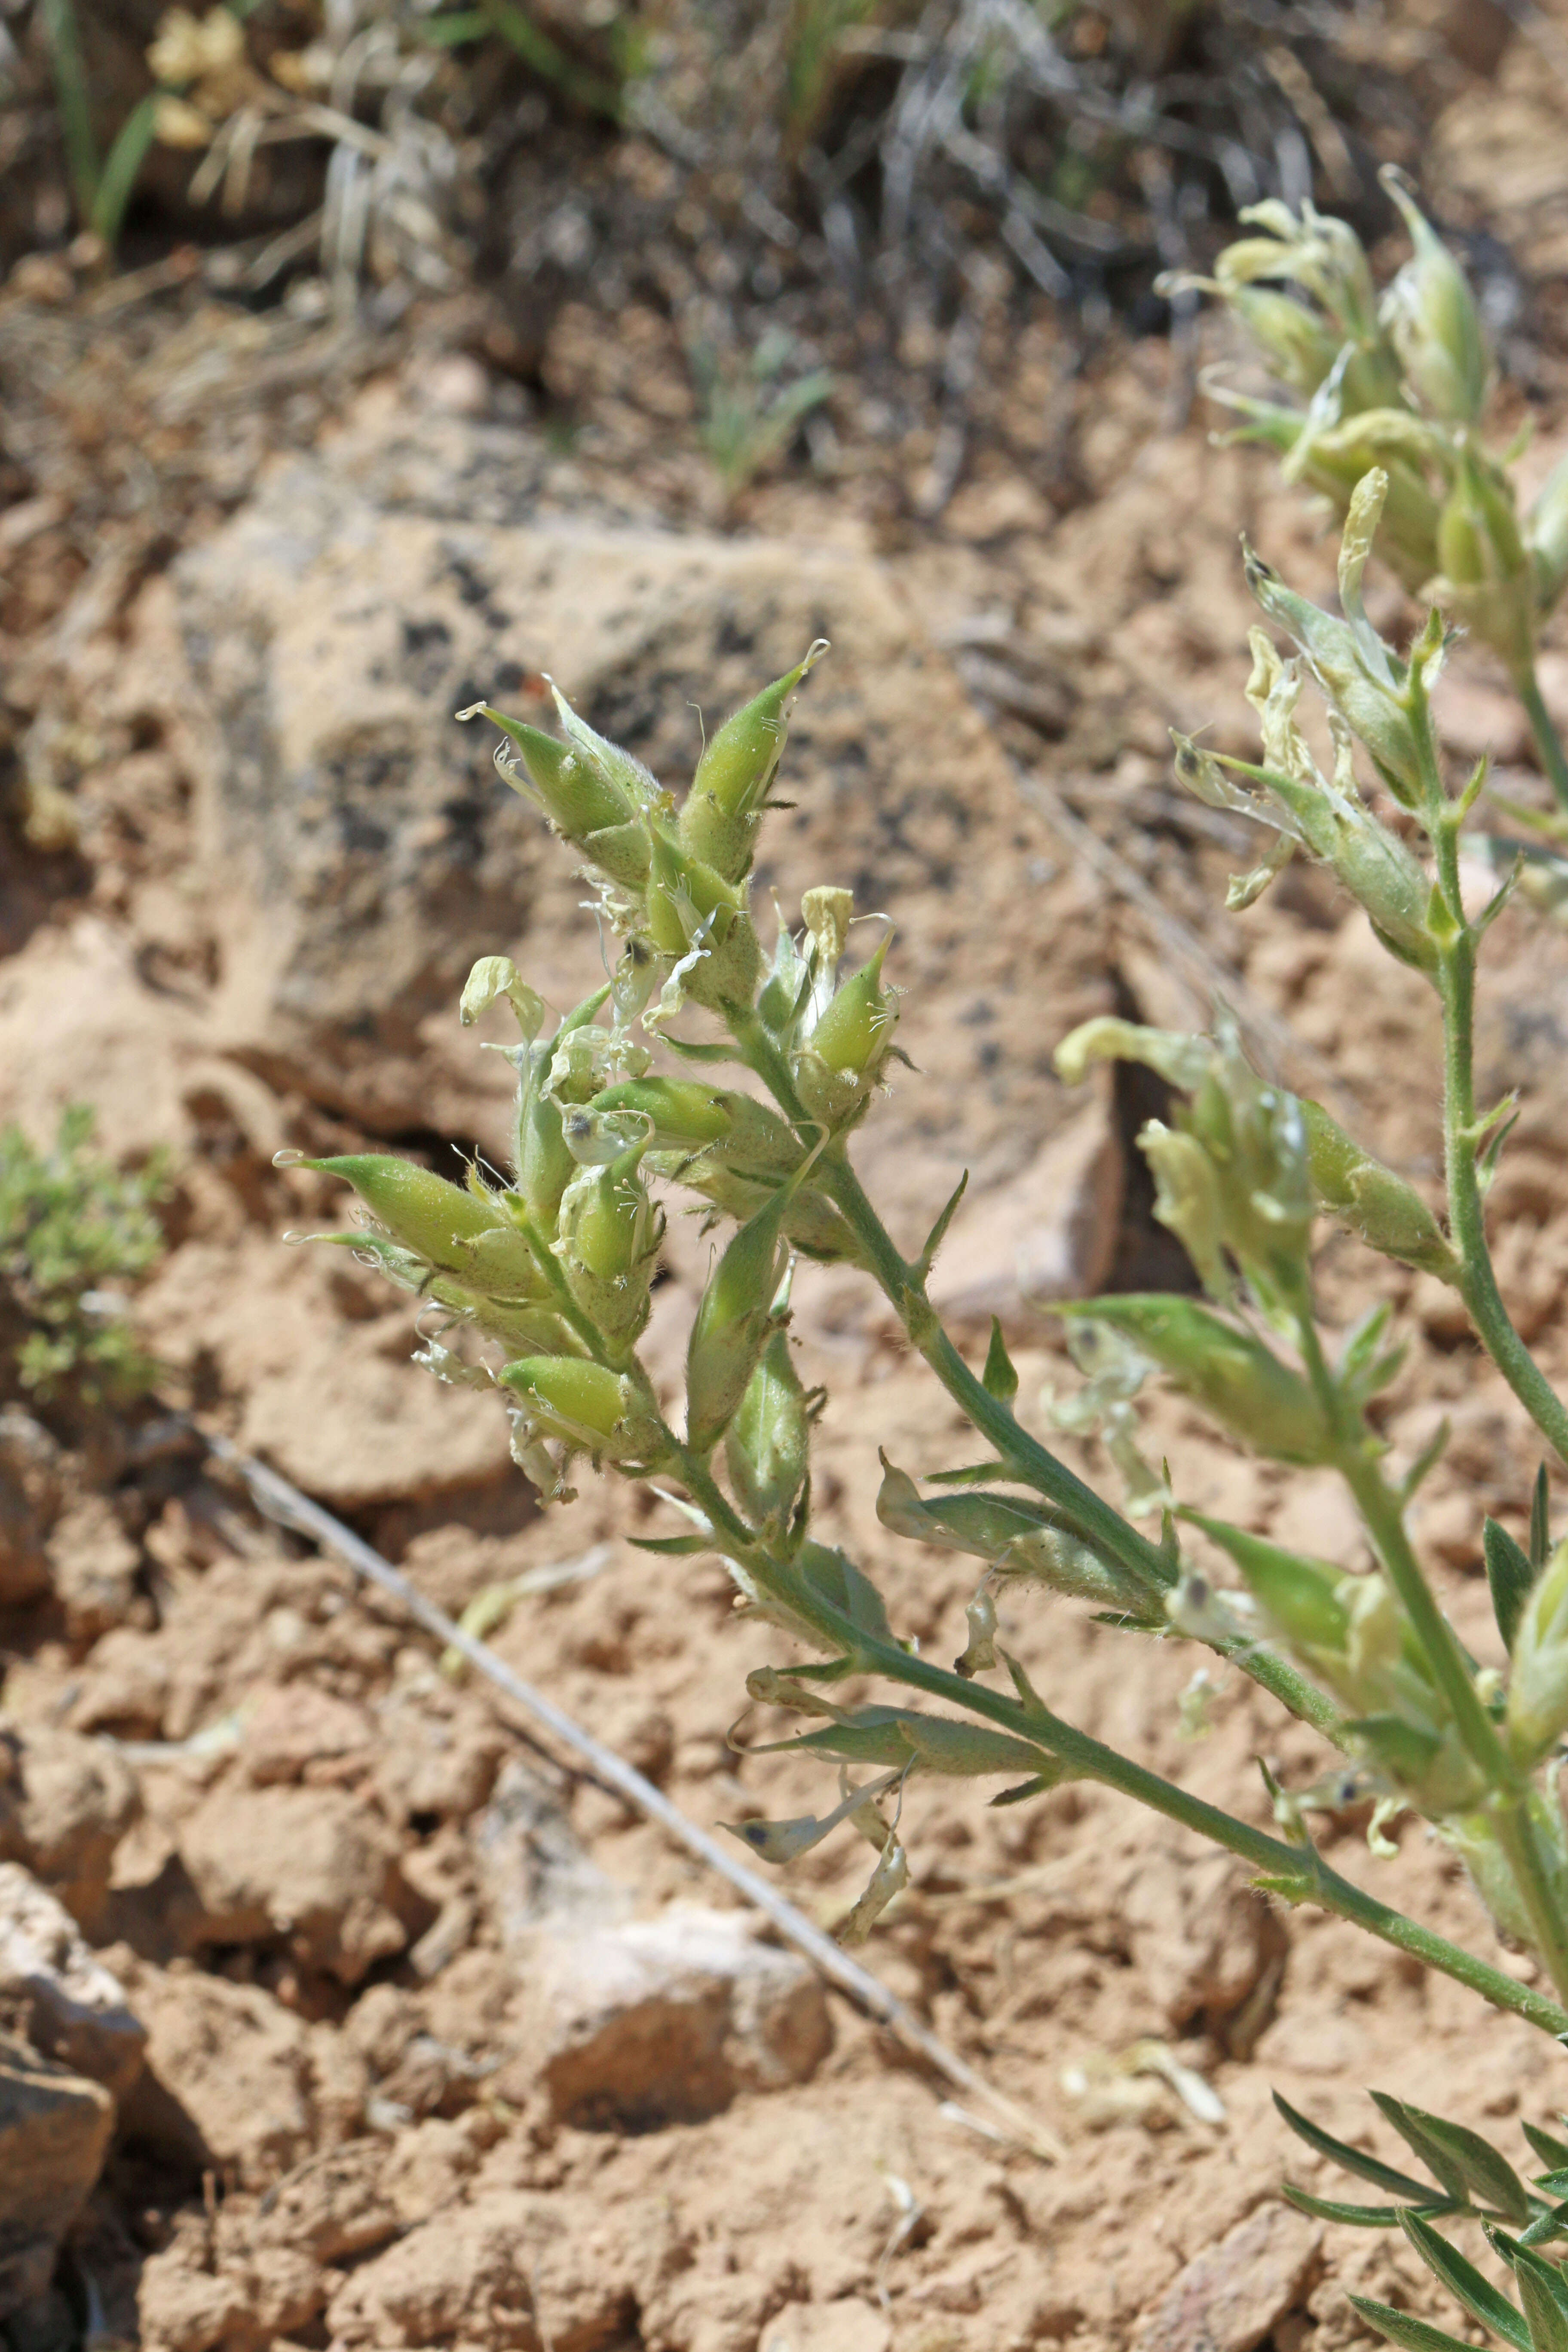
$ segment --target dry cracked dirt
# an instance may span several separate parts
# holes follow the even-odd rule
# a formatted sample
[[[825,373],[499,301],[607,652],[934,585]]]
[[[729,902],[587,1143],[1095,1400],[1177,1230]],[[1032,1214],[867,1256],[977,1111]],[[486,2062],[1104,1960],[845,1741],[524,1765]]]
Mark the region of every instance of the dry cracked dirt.
[[[1455,1987],[1311,1912],[1272,1909],[1228,1861],[1090,1786],[994,1813],[964,1784],[913,1784],[904,1808],[914,1883],[868,1949],[870,1965],[946,2041],[1066,2142],[1057,2163],[998,2138],[622,1801],[563,1759],[342,1566],[259,1519],[177,1414],[226,1433],[363,1532],[448,1612],[511,1581],[494,1648],[704,1824],[817,1809],[821,1773],[731,1744],[748,1669],[785,1654],[710,1563],[653,1559],[626,1540],[666,1525],[646,1496],[598,1485],[542,1517],[510,1464],[500,1411],[412,1370],[409,1307],[344,1255],[283,1246],[339,1215],[328,1186],[271,1162],[279,1148],[503,1150],[509,1070],[456,1020],[468,961],[506,951],[558,1006],[594,983],[600,950],[569,866],[450,714],[483,692],[532,710],[548,670],[605,730],[678,778],[711,714],[827,636],[835,648],[801,698],[758,896],[839,882],[891,916],[910,1058],[858,1147],[867,1182],[908,1244],[969,1168],[940,1295],[970,1347],[1001,1314],[1036,1423],[1073,1375],[1051,1320],[1023,1295],[1182,1279],[1130,1141],[1152,1101],[1133,1084],[1068,1095],[1050,1066],[1058,1036],[1098,1009],[1201,1026],[1220,992],[1285,1067],[1417,1177],[1436,1169],[1433,1011],[1321,874],[1300,869],[1242,919],[1217,911],[1240,829],[1179,803],[1166,782],[1170,724],[1248,747],[1239,527],[1306,588],[1329,587],[1333,551],[1258,462],[1166,425],[1168,353],[1142,344],[1107,376],[1085,447],[1094,497],[1047,530],[1003,480],[973,484],[940,542],[882,558],[851,511],[797,486],[751,536],[684,534],[522,428],[476,419],[446,376],[373,383],[333,432],[274,462],[234,516],[55,644],[30,719],[78,745],[81,838],[73,857],[17,863],[3,886],[0,1115],[45,1134],[61,1103],[90,1100],[114,1153],[174,1152],[171,1250],[134,1307],[163,1372],[159,1403],[91,1447],[61,1439],[16,1395],[1,1412],[0,2303],[15,2344],[140,2342],[151,2352],[411,2347],[537,2352],[1338,2352],[1359,2336],[1347,2287],[1437,2315],[1429,2283],[1385,2237],[1321,2231],[1274,2194],[1332,2178],[1278,2123],[1271,2089],[1369,2145],[1367,2086],[1388,2087],[1501,2137],[1563,2105],[1562,2053]],[[918,1471],[963,1456],[959,1421],[854,1278],[803,1270],[795,1302],[803,1368],[832,1391],[816,1447],[821,1527],[874,1567],[900,1630],[942,1658],[963,1645],[964,1563],[895,1541],[875,1521],[876,1447]],[[1322,1280],[1335,1326],[1388,1297],[1412,1348],[1381,1410],[1396,1463],[1454,1423],[1416,1525],[1466,1640],[1494,1654],[1478,1548],[1484,1509],[1520,1531],[1536,1459],[1511,1399],[1454,1324],[1447,1293],[1331,1239]],[[1481,1054],[1486,1091],[1523,1088],[1494,1202],[1504,1289],[1550,1370],[1568,1375],[1568,938],[1519,909],[1491,936]],[[1262,1823],[1258,1759],[1300,1783],[1322,1759],[1244,1680],[1216,1676],[1205,1737],[1182,1734],[1193,1659],[1043,1600],[1010,1603],[1006,1636],[1047,1698],[1079,1724]],[[1186,1500],[1354,1562],[1358,1534],[1332,1482],[1258,1465],[1167,1401],[1150,1412]],[[1413,1828],[1377,1863],[1355,1815],[1326,1830],[1335,1864],[1502,1961],[1452,1861]],[[1489,749],[1521,793],[1540,791],[1500,681],[1464,651],[1442,709],[1456,756]],[[676,1219],[648,1349],[670,1388],[709,1244]],[[833,1841],[790,1870],[786,1891],[830,1925],[858,1891],[863,1849]],[[1161,2067],[1172,2056],[1209,2087],[1199,2115]],[[1568,719],[1568,653],[1546,683]]]

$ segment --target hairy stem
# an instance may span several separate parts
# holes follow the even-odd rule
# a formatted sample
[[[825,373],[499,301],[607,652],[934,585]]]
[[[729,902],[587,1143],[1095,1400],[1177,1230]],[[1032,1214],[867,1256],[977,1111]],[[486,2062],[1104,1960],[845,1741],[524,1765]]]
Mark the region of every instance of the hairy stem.
[[[1560,1994],[1568,1999],[1568,1933],[1552,1884],[1548,1854],[1527,1793],[1510,1806],[1497,1808],[1493,1816],[1498,1836],[1531,1924],[1534,1943]]]
[[[1542,764],[1560,807],[1568,813],[1568,757],[1554,722],[1542,696],[1532,659],[1515,673],[1513,683],[1526,712]]]
[[[961,1356],[927,1299],[920,1270],[901,1256],[856,1175],[841,1140],[822,1157],[820,1180],[854,1231],[864,1262],[899,1317],[908,1337],[976,1430],[992,1444],[1012,1475],[1061,1508],[1085,1539],[1148,1583],[1154,1595],[1174,1588],[1178,1568],[1165,1554],[1020,1425],[1010,1408],[991,1395]],[[1248,1642],[1211,1645],[1337,1746],[1346,1747],[1342,1717],[1334,1703],[1278,1654]],[[731,1024],[744,1058],[801,1133],[815,1138],[816,1131],[799,1101],[785,1059],[754,1013],[736,1013]]]
[[[1487,1240],[1479,1161],[1479,1142],[1473,1066],[1476,940],[1463,915],[1458,872],[1458,827],[1447,809],[1431,828],[1439,887],[1447,909],[1449,937],[1440,945],[1437,980],[1443,1013],[1445,1063],[1445,1159],[1450,1236],[1460,1263],[1458,1287],[1479,1339],[1539,1430],[1563,1462],[1568,1463],[1568,1412],[1514,1327],[1500,1293]]]
[[[1235,1854],[1264,1874],[1270,1890],[1288,1902],[1306,1902],[1345,1919],[1479,1993],[1489,2002],[1553,2035],[1568,2031],[1568,2011],[1340,1876],[1311,1846],[1291,1844],[1256,1828],[1125,1757],[1062,1720],[1033,1696],[1026,1704],[866,1634],[809,1586],[798,1573],[766,1552],[734,1512],[707,1470],[671,1436],[669,1442],[683,1483],[712,1524],[718,1542],[743,1564],[761,1589],[865,1669],[978,1715],[1034,1745],[1074,1772],[1118,1790]]]

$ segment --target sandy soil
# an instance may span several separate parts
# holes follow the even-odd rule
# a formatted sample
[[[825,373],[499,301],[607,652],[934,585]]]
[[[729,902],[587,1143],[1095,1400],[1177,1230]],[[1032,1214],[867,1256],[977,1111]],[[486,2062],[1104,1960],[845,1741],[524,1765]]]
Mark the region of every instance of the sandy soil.
[[[104,2333],[166,2352],[298,2346],[531,2347],[564,2352],[980,2352],[1050,2344],[1332,2351],[1359,2335],[1347,2286],[1438,2315],[1426,2276],[1384,2238],[1322,2232],[1272,2201],[1282,2173],[1336,2193],[1273,2115],[1273,2089],[1368,2145],[1369,2084],[1481,2125],[1522,2158],[1517,2118],[1550,2119],[1561,2057],[1541,2038],[1331,1921],[1275,1910],[1197,1842],[1089,1787],[994,1813],[963,1786],[915,1785],[905,1806],[914,1884],[868,1949],[871,1965],[940,2034],[1067,2143],[1057,2164],[996,2140],[836,1993],[774,2036],[735,2020],[716,2076],[680,2069],[662,2011],[641,2105],[584,2112],[560,2088],[576,1990],[550,1969],[562,1937],[731,1898],[611,1793],[566,1767],[340,1566],[266,1526],[180,1432],[150,1414],[111,1450],[67,1447],[47,1595],[5,1615],[0,1843],[60,1894],[149,2037],[69,2263],[103,2298]],[[1098,1005],[1192,1026],[1222,990],[1304,1090],[1337,1082],[1342,1116],[1417,1179],[1436,1167],[1433,1011],[1320,876],[1300,872],[1239,923],[1218,914],[1224,872],[1247,851],[1205,829],[1166,789],[1164,729],[1210,724],[1226,747],[1247,742],[1238,529],[1308,589],[1331,581],[1331,551],[1250,457],[1210,450],[1200,421],[1168,431],[1169,353],[1148,343],[1103,368],[1082,446],[1089,498],[1051,522],[1023,478],[983,463],[931,538],[889,555],[854,505],[793,479],[757,494],[757,536],[878,563],[978,782],[963,824],[909,784],[918,821],[885,866],[908,947],[903,1036],[917,1065],[865,1133],[861,1161],[910,1239],[967,1160],[978,1182],[952,1245],[971,1276],[1005,1276],[1018,1184],[1074,1111],[1047,1073],[1057,1035]],[[137,1304],[167,1401],[236,1433],[349,1516],[446,1609],[532,1571],[494,1646],[705,1824],[819,1807],[821,1773],[731,1746],[747,1670],[784,1654],[710,1564],[649,1559],[625,1538],[664,1527],[647,1497],[600,1486],[542,1518],[506,1465],[499,1418],[406,1368],[411,1318],[354,1268],[281,1248],[283,1232],[327,1215],[326,1190],[269,1168],[280,1142],[350,1147],[376,1130],[344,1097],[315,1098],[280,1048],[241,1052],[207,1018],[248,908],[212,882],[213,744],[190,704],[167,580],[132,568],[29,676],[75,786],[77,850],[19,859],[4,882],[0,1112],[41,1127],[63,1099],[98,1099],[111,1145],[177,1150],[172,1254]],[[820,1525],[878,1572],[900,1629],[943,1657],[963,1643],[964,1565],[894,1541],[874,1519],[875,1447],[921,1471],[966,1453],[957,1415],[854,1284],[811,1273],[797,1293],[803,1369],[832,1388],[817,1448]],[[1478,1549],[1484,1510],[1521,1531],[1536,1456],[1513,1401],[1454,1325],[1446,1294],[1327,1238],[1322,1288],[1333,1326],[1390,1297],[1412,1350],[1381,1409],[1396,1461],[1415,1457],[1445,1412],[1455,1434],[1415,1527],[1466,1641],[1495,1651]],[[1181,1782],[1264,1822],[1258,1758],[1298,1784],[1321,1769],[1316,1744],[1238,1678],[1218,1677],[1204,1737],[1184,1737],[1180,1702],[1196,1660],[1036,1600],[1009,1604],[1008,1639],[1054,1706]],[[1523,1115],[1493,1198],[1504,1286],[1549,1370],[1566,1376],[1568,940],[1511,912],[1493,934],[1481,1055],[1487,1091],[1523,1084]],[[1358,1533],[1332,1482],[1254,1463],[1168,1402],[1149,1413],[1185,1499],[1353,1563]],[[1128,1287],[1176,1271],[1128,1145],[1149,1104],[1129,1090],[1099,1102],[1100,1273]],[[1327,1832],[1334,1863],[1509,1968],[1450,1858],[1407,1825],[1396,1862],[1374,1861],[1354,1817]],[[373,386],[324,462],[356,481],[354,447],[447,432],[472,387],[428,370]],[[1516,790],[1541,793],[1500,678],[1462,652],[1442,716],[1457,757],[1491,749]],[[538,895],[518,952],[567,976],[591,963],[564,870]],[[427,1063],[441,1119],[403,1118],[405,1149],[485,1134],[498,1098],[476,1077],[462,1129],[446,1034]],[[858,1891],[863,1848],[835,1841],[789,1872],[794,1899],[830,1924]],[[1074,1378],[1046,1318],[1015,1323],[1026,1403]],[[705,1258],[680,1233],[650,1347],[667,1362]],[[1224,2120],[1202,2120],[1161,2074],[1120,2064],[1141,2043],[1172,2053],[1217,2094]],[[1121,861],[1121,887],[1026,793],[1035,775]],[[551,458],[555,506],[604,511],[605,480]],[[1568,650],[1546,662],[1547,692],[1568,720]],[[807,778],[828,775],[839,730],[802,751]],[[776,866],[797,887],[823,835]]]

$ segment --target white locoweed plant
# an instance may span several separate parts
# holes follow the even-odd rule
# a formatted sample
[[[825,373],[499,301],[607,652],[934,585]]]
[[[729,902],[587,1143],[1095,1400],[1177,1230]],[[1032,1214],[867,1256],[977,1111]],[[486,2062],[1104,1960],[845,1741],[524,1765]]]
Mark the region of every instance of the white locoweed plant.
[[[1412,594],[1436,604],[1501,656],[1522,703],[1558,807],[1552,818],[1508,803],[1509,815],[1551,838],[1568,839],[1568,756],[1540,692],[1535,663],[1540,632],[1568,590],[1568,456],[1559,462],[1524,511],[1510,472],[1530,442],[1529,425],[1500,451],[1487,447],[1481,429],[1498,373],[1465,271],[1426,219],[1398,169],[1386,165],[1380,175],[1410,235],[1414,252],[1380,295],[1363,245],[1349,224],[1304,204],[1297,214],[1278,198],[1246,209],[1240,218],[1257,232],[1223,249],[1209,278],[1173,272],[1159,282],[1167,294],[1199,289],[1224,299],[1274,379],[1304,404],[1285,404],[1241,394],[1211,369],[1205,388],[1243,420],[1227,438],[1273,447],[1288,479],[1316,494],[1342,524],[1358,481],[1375,465],[1388,478],[1379,552]]]
[[[1440,1608],[1406,1528],[1407,1506],[1442,1443],[1396,1478],[1367,1410],[1401,1361],[1381,1307],[1331,1351],[1316,1315],[1312,1251],[1321,1220],[1450,1285],[1550,1452],[1568,1463],[1568,1414],[1510,1319],[1491,1266],[1482,1205],[1510,1122],[1475,1101],[1471,1038],[1478,957],[1510,883],[1474,916],[1461,898],[1460,839],[1483,777],[1450,788],[1431,715],[1447,635],[1436,612],[1403,658],[1370,625],[1360,583],[1391,489],[1375,467],[1350,490],[1336,617],[1307,602],[1249,551],[1246,575],[1274,635],[1254,632],[1251,694],[1264,751],[1256,765],[1177,741],[1176,775],[1199,796],[1271,828],[1278,845],[1233,894],[1247,903],[1294,854],[1329,864],[1391,953],[1432,986],[1445,1024],[1446,1197],[1442,1215],[1326,1114],[1255,1071],[1228,1022],[1195,1037],[1099,1018],[1063,1041],[1058,1063],[1068,1081],[1108,1056],[1149,1064],[1182,1107],[1142,1132],[1162,1218],[1188,1248],[1205,1296],[1103,1296],[1063,1310],[1086,1386],[1056,1421],[1099,1430],[1129,1492],[1124,1511],[1079,1478],[1031,1428],[999,1327],[977,1370],[942,1328],[926,1285],[963,1184],[911,1257],[892,1238],[856,1175],[851,1144],[898,1050],[887,938],[847,972],[851,894],[818,887],[764,955],[747,881],[783,751],[789,707],[821,645],[711,737],[682,803],[557,697],[562,739],[476,705],[501,730],[496,765],[583,860],[617,949],[611,979],[546,1034],[544,1004],[507,958],[477,963],[461,1000],[466,1023],[506,1001],[518,1020],[516,1145],[506,1180],[471,1168],[466,1188],[379,1154],[305,1161],[354,1187],[372,1223],[322,1238],[366,1258],[423,1302],[421,1361],[447,1381],[494,1391],[510,1413],[515,1456],[546,1501],[568,1496],[574,1461],[656,1485],[682,1524],[644,1549],[722,1559],[744,1604],[812,1654],[750,1675],[748,1698],[808,1720],[777,1747],[820,1757],[838,1786],[818,1813],[735,1827],[762,1860],[784,1865],[843,1827],[876,1849],[868,1884],[841,1931],[858,1940],[909,1880],[898,1815],[905,1784],[921,1773],[1001,1780],[1005,1805],[1085,1779],[1118,1790],[1237,1854],[1272,1897],[1335,1913],[1551,2035],[1568,2033],[1568,1836],[1555,1783],[1568,1723],[1568,1539],[1552,1546],[1542,1470],[1527,1550],[1489,1520],[1484,1550],[1509,1671],[1479,1670]],[[859,1267],[973,1428],[983,1459],[913,1474],[883,1460],[879,1516],[899,1536],[977,1562],[966,1649],[950,1668],[900,1638],[869,1575],[813,1526],[813,1396],[797,1375],[789,1331],[792,1269],[800,1256]],[[1063,1719],[1000,1643],[995,1600],[1030,1587],[1090,1606],[1103,1624],[1216,1652],[1322,1737],[1325,1769],[1306,1786],[1271,1787],[1273,1828],[1226,1812]],[[1383,2209],[1300,2202],[1340,2219],[1398,2223],[1472,2312],[1521,2347],[1568,2345],[1568,2281],[1538,2249],[1568,2231],[1568,2144],[1541,2135],[1542,2195],[1474,2134],[1386,2098],[1382,2109],[1434,2178],[1420,2182],[1287,2115],[1308,2140],[1391,2193]],[[1136,1398],[1151,1377],[1182,1391],[1230,1442],[1271,1461],[1337,1473],[1353,1501],[1377,1565],[1356,1573],[1190,1509],[1138,1452]],[[1460,1856],[1498,1930],[1539,1960],[1552,1990],[1521,1980],[1339,1874],[1314,1844],[1308,1816],[1370,1799],[1374,1853],[1393,1815],[1417,1814]],[[689,1200],[725,1236],[690,1325],[679,1428],[639,1357],[668,1200]],[[1522,2297],[1515,2306],[1446,2243],[1432,2218],[1462,2212],[1495,2222]],[[1325,778],[1295,722],[1309,686],[1326,702],[1335,760]],[[1379,2305],[1363,2308],[1394,2340],[1428,2352],[1455,2341]],[[1366,764],[1404,820],[1396,832],[1356,774]]]

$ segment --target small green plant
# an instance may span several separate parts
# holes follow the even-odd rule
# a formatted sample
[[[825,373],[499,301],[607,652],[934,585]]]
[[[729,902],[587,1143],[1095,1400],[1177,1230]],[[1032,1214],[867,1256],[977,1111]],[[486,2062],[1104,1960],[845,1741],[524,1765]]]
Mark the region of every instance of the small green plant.
[[[1195,288],[1219,296],[1237,318],[1268,369],[1305,406],[1274,404],[1235,392],[1211,372],[1207,390],[1244,420],[1231,437],[1275,448],[1286,477],[1318,494],[1342,522],[1357,483],[1376,465],[1388,480],[1380,552],[1411,593],[1435,604],[1499,653],[1522,701],[1563,820],[1568,822],[1568,758],[1540,692],[1535,664],[1539,631],[1568,589],[1568,457],[1560,461],[1526,513],[1521,513],[1510,470],[1528,445],[1529,428],[1499,452],[1486,447],[1481,428],[1497,371],[1465,272],[1420,211],[1402,173],[1389,165],[1380,176],[1411,235],[1413,255],[1379,296],[1365,251],[1350,225],[1304,204],[1298,214],[1276,198],[1245,210],[1240,218],[1259,232],[1223,249],[1211,278],[1176,273],[1160,282],[1166,292]]]
[[[1082,1388],[1067,1401],[1026,1399],[998,1326],[980,1365],[967,1361],[931,1307],[927,1282],[963,1185],[906,1255],[858,1181],[851,1145],[899,1049],[888,933],[850,970],[851,893],[825,884],[763,952],[747,882],[779,766],[790,705],[821,645],[711,737],[682,802],[557,696],[560,738],[493,709],[499,770],[582,858],[620,953],[611,978],[547,1034],[544,1003],[505,957],[476,964],[461,1002],[465,1022],[510,1006],[520,1089],[510,1175],[458,1185],[380,1154],[305,1162],[353,1186],[373,1223],[321,1238],[356,1252],[422,1300],[423,1362],[441,1379],[498,1393],[511,1415],[514,1454],[546,1501],[567,1496],[575,1461],[652,1485],[679,1524],[640,1545],[658,1557],[719,1556],[745,1605],[797,1646],[746,1680],[751,1701],[805,1719],[773,1748],[819,1758],[837,1787],[818,1812],[733,1825],[753,1855],[783,1866],[841,1829],[875,1849],[868,1882],[840,1932],[861,1939],[909,1881],[900,1816],[910,1783],[931,1773],[1004,1783],[993,1803],[1032,1802],[1074,1779],[1114,1788],[1240,1857],[1272,1897],[1331,1912],[1552,2035],[1568,2034],[1568,1834],[1556,1781],[1568,1728],[1568,1539],[1552,1544],[1544,1468],[1530,1500],[1527,1546],[1489,1519],[1480,1531],[1507,1669],[1479,1668],[1442,1612],[1406,1521],[1447,1434],[1396,1468],[1372,1411],[1403,1356],[1381,1307],[1331,1347],[1318,1318],[1313,1256],[1324,1221],[1450,1286],[1549,1451],[1568,1465],[1568,1412],[1510,1318],[1492,1266],[1483,1202],[1509,1131],[1510,1105],[1477,1102],[1471,1049],[1479,959],[1513,877],[1475,915],[1460,893],[1460,844],[1485,776],[1448,777],[1432,713],[1449,637],[1436,611],[1403,655],[1373,629],[1361,590],[1392,487],[1375,467],[1348,495],[1336,614],[1316,607],[1247,549],[1245,575],[1268,625],[1251,635],[1261,761],[1222,757],[1178,738],[1175,774],[1197,798],[1258,823],[1272,841],[1230,897],[1245,908],[1295,856],[1331,868],[1389,953],[1430,986],[1442,1016],[1445,1195],[1440,1211],[1322,1109],[1253,1069],[1229,1021],[1191,1036],[1100,1017],[1061,1041],[1057,1064],[1070,1083],[1107,1058],[1151,1066],[1177,1107],[1142,1132],[1162,1221],[1184,1243],[1205,1294],[1103,1296],[1062,1309]],[[793,1267],[803,1256],[859,1268],[974,1431],[971,1460],[880,1466],[877,1514],[895,1536],[976,1563],[964,1652],[947,1667],[903,1639],[865,1568],[816,1532],[810,1465],[818,1397],[801,1383],[788,1334]],[[1106,1626],[1215,1652],[1322,1738],[1321,1769],[1289,1787],[1265,1773],[1272,1827],[1225,1811],[1066,1721],[1005,1648],[997,1609],[1035,1592],[1090,1608]],[[1138,1394],[1154,1380],[1190,1398],[1228,1444],[1342,1481],[1376,1563],[1366,1570],[1305,1555],[1184,1502],[1180,1464],[1154,1468],[1139,1443]],[[1380,2167],[1391,2210],[1430,2259],[1433,2220],[1479,2210],[1524,2229],[1510,2342],[1560,2352],[1568,2325],[1549,2320],[1539,2247],[1568,2236],[1568,2204],[1531,2196],[1474,2135],[1387,2100],[1383,2110],[1432,2168],[1438,2191]],[[1313,1838],[1311,1818],[1370,1801],[1372,1852],[1391,1856],[1390,1821],[1416,1815],[1459,1857],[1497,1930],[1538,1958],[1552,1990],[1537,1990],[1335,1871]],[[639,1352],[668,1199],[688,1201],[722,1237],[689,1330],[682,1424],[666,1412]],[[1046,1442],[1052,1423],[1098,1433],[1126,1493],[1122,1508],[1070,1470]],[[1334,758],[1322,774],[1297,720],[1309,688],[1324,700]],[[1365,2315],[1404,2346],[1447,2340],[1372,2305]]]
[[[828,370],[814,370],[785,383],[780,379],[795,345],[788,335],[766,335],[747,360],[722,359],[710,345],[697,345],[689,359],[701,400],[700,439],[719,478],[727,503],[731,501],[787,447],[804,417],[832,396],[836,381]]]
[[[121,1172],[93,1147],[95,1118],[89,1108],[75,1106],[63,1112],[53,1148],[40,1151],[16,1126],[0,1131],[0,1325],[8,1326],[16,1380],[42,1402],[68,1400],[91,1409],[125,1404],[150,1388],[157,1368],[138,1346],[126,1318],[127,1298],[114,1286],[133,1282],[152,1269],[165,1249],[164,1234],[153,1210],[168,1190],[167,1162],[158,1157],[131,1173]]]
[[[117,244],[130,201],[156,133],[158,98],[148,94],[130,111],[105,157],[101,158],[92,120],[93,110],[74,0],[40,0],[41,21],[50,57],[59,124],[79,227],[97,236],[110,251]]]

